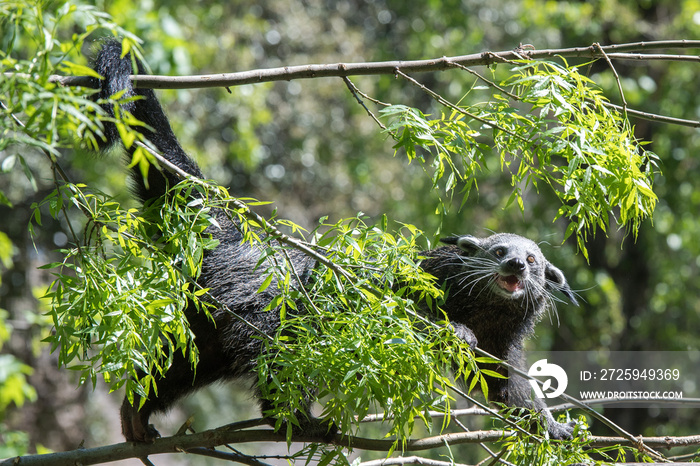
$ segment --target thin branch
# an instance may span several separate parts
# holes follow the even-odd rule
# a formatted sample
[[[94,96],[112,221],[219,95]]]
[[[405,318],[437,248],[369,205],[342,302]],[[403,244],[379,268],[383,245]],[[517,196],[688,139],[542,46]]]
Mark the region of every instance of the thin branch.
[[[700,47],[700,41],[696,40],[662,40],[658,41],[654,41],[617,44],[607,45],[602,47],[606,52],[621,51],[657,50],[660,49],[687,48],[696,48]]]
[[[186,453],[210,457],[239,463],[251,466],[272,466],[271,464],[261,461],[255,457],[243,454],[239,452],[226,452],[210,448],[197,447],[186,450]]]
[[[342,78],[346,85],[357,101],[365,110],[372,119],[385,131],[387,130],[386,126],[375,116],[373,112],[369,110],[362,100],[357,94],[362,94],[363,97],[367,98],[367,96],[359,90],[349,78],[346,76]],[[373,99],[375,103],[379,101]],[[383,105],[388,105],[387,103]]]
[[[282,252],[284,256],[286,261],[289,266],[294,278],[298,284],[302,284],[303,282],[297,272],[293,262],[287,250],[288,249],[283,249]],[[319,315],[321,312],[316,305],[314,301],[308,293],[308,291],[305,286],[299,286],[300,290],[304,296],[308,305],[312,306],[314,310]]]
[[[516,466],[511,463],[506,461],[501,458],[505,452],[503,449],[499,454],[495,454],[483,441],[477,444],[488,453],[489,457],[484,459],[482,462],[492,460],[491,463],[496,462],[510,466]],[[456,418],[454,418],[453,421],[457,425],[465,432],[471,431],[461,422]]]
[[[610,68],[615,78],[620,95],[623,106],[623,114],[627,120],[627,108],[628,104],[624,95],[620,78],[611,60],[609,55],[604,51],[599,43],[593,44],[599,49]]]
[[[449,411],[449,416],[452,417],[472,415],[481,415],[479,416],[492,415],[489,412],[481,408],[466,408],[464,409],[457,409]],[[391,418],[391,416],[384,413],[377,413],[364,416],[360,422],[364,423],[369,422],[380,422]],[[436,418],[445,417],[447,413],[440,411],[431,411],[427,414],[432,418]]]
[[[505,456],[509,449],[507,445],[503,447],[495,458],[486,458],[477,464],[477,466],[481,466],[487,462],[485,461],[489,461],[488,466],[492,466],[497,463],[503,464],[507,464],[509,466],[515,466],[501,458]]]
[[[400,76],[425,92],[441,104],[457,112],[482,123],[492,128],[497,129],[515,138],[528,142],[524,137],[513,132],[508,129],[503,127],[492,121],[469,112],[453,104],[445,99],[440,95],[425,86],[406,74],[401,70],[397,68],[394,73],[399,76]]]
[[[681,119],[632,109],[628,108],[626,101],[624,107],[611,103],[603,99],[602,104],[607,107],[626,114],[627,116],[632,115],[638,118],[653,121],[689,127],[700,128],[700,121],[694,120]],[[516,101],[521,101],[520,97],[510,92],[484,77],[477,72],[469,68],[457,63],[452,63],[456,67],[472,74],[491,87],[495,88],[502,94],[507,96]],[[608,55],[605,55],[609,65],[615,74],[619,90],[624,102],[624,95],[622,92],[620,80],[610,60]],[[585,99],[589,102],[593,102],[593,99]]]
[[[671,461],[676,462],[687,461],[691,461],[695,459],[700,458],[700,452],[695,452],[690,454],[674,456],[667,458]]]
[[[363,92],[358,88],[351,82],[352,85],[355,91],[365,99],[370,101],[376,104],[377,105],[387,107],[392,106],[390,105],[392,104],[383,102],[375,98],[374,98]]]
[[[588,406],[601,405],[601,406],[613,404],[617,405],[624,404],[631,405],[638,404],[640,400],[615,398],[611,397],[612,398],[594,398],[583,400],[578,400],[579,402]],[[680,399],[664,399],[654,400],[654,404],[663,405],[672,405],[675,407],[679,405],[685,408],[695,408],[700,407],[700,398],[684,398]],[[579,407],[579,405],[571,403],[563,403],[555,406],[549,407],[550,411],[557,412]]]
[[[469,73],[475,76],[489,86],[495,88],[501,93],[509,97],[514,100],[519,101],[521,100],[520,97],[514,94],[503,88],[494,82],[482,76],[482,75],[468,67],[465,66],[458,63],[452,63],[453,66]]]
[[[612,53],[607,55],[610,58],[622,60],[653,61],[651,60],[664,61],[681,61],[696,62],[700,63],[700,55],[680,55],[658,54],[646,54],[616,53]]]
[[[69,177],[57,161],[56,157],[45,148],[41,148],[40,150],[50,162],[55,187],[57,192],[60,192],[58,176],[60,176],[64,183],[70,183]],[[67,212],[67,208],[65,204],[61,204],[61,210],[63,214],[68,228],[71,234],[73,240],[77,247],[79,252],[82,254],[80,243],[77,235],[74,230]],[[10,117],[22,128],[26,128],[26,125],[13,113],[9,113]],[[85,207],[81,203],[79,207],[88,218],[91,218]],[[0,109],[9,110],[5,103],[0,100]],[[80,192],[81,201],[85,200]]]
[[[528,436],[537,443],[542,443],[542,437],[528,432],[509,418],[503,415],[495,409],[491,408],[486,404],[476,399],[454,385],[451,389],[463,398],[473,403],[489,413],[494,417],[502,421],[518,431]],[[473,348],[476,350],[479,348]]]
[[[628,115],[632,115],[638,118],[647,120],[672,124],[696,128],[700,128],[700,121],[675,118],[641,111],[627,108],[626,111]],[[603,105],[618,111],[623,111],[623,107],[603,100]],[[589,98],[585,100],[592,102]]]

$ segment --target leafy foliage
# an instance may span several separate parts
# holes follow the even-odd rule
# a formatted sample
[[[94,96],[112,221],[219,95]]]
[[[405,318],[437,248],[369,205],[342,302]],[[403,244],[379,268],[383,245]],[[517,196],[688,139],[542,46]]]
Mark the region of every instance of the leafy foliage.
[[[433,154],[433,188],[446,173],[445,189],[448,194],[461,182],[465,203],[477,171],[485,167],[488,154],[492,151],[499,155],[501,170],[511,174],[512,191],[508,204],[516,201],[521,210],[525,209],[523,191],[530,186],[538,190],[541,184],[549,186],[562,204],[556,218],[564,217],[570,221],[565,237],[575,234],[579,248],[587,258],[586,240],[589,234],[600,228],[604,233],[609,229],[609,213],[619,216],[618,222],[636,234],[642,221],[653,213],[657,198],[652,189],[654,174],[658,171],[656,155],[643,149],[643,144],[635,139],[628,120],[618,112],[606,107],[607,100],[593,81],[578,72],[578,68],[545,61],[524,61],[512,69],[509,77],[498,85],[491,83],[494,90],[490,100],[484,103],[459,107],[440,100],[451,108],[451,114],[432,119],[415,109],[397,104],[381,111],[391,122],[388,129],[396,141],[394,148],[405,150],[409,160],[425,160],[417,148],[421,147]],[[493,149],[479,138],[485,132],[490,132]]]
[[[386,223],[369,227],[359,219],[324,226],[324,233],[316,232],[312,244],[322,247],[329,258],[347,273],[341,276],[324,265],[316,268],[313,286],[307,290],[293,290],[283,295],[288,311],[275,340],[259,357],[259,382],[262,394],[272,400],[279,427],[286,419],[297,425],[302,400],[321,399],[324,407],[323,416],[350,434],[368,413],[381,409],[390,425],[388,434],[403,442],[410,436],[417,418],[429,426],[433,425],[428,410],[449,412],[451,400],[448,390],[455,383],[448,374],[454,369],[456,378],[473,375],[472,387],[482,379],[471,355],[444,322],[435,324],[416,312],[416,303],[437,303],[443,294],[434,285],[432,277],[424,273],[418,265],[417,240],[421,234],[414,226],[406,225],[407,235],[386,232]],[[289,272],[278,273],[288,279],[280,281],[280,287],[288,291]]]
[[[204,251],[216,246],[215,241],[202,237],[202,232],[212,223],[207,214],[209,207],[203,206],[201,198],[190,199],[194,186],[179,186],[171,191],[165,204],[154,203],[140,217],[135,209],[124,210],[113,200],[103,195],[86,193],[83,185],[65,185],[43,201],[50,205],[52,215],[59,215],[63,201],[78,206],[89,219],[84,245],[63,251],[64,260],[44,267],[58,270],[46,298],[51,300],[51,310],[55,331],[47,340],[58,353],[60,363],[81,372],[81,380],[91,380],[94,385],[100,373],[113,391],[127,383],[127,393],[137,392],[147,396],[151,389],[158,393],[152,377],[166,372],[175,351],[182,351],[196,365],[197,352],[184,312],[189,302],[200,304],[198,297],[206,291],[196,287]],[[40,209],[37,204],[34,219],[41,226]]]
[[[36,392],[32,386],[28,382],[27,378],[33,371],[33,369],[19,360],[13,354],[0,354],[0,420],[4,419],[4,413],[8,406],[12,404],[16,406],[21,406],[26,402],[30,402],[36,399]],[[5,322],[7,312],[0,308],[0,350],[9,338],[11,329],[10,325]]]
[[[5,1],[0,4],[0,25],[5,36],[7,48],[0,51],[0,71],[9,73],[0,82],[0,107],[2,118],[3,136],[13,136],[0,138],[0,150],[4,149],[12,142],[39,149],[55,157],[59,148],[73,146],[74,141],[86,141],[95,147],[95,136],[101,137],[101,123],[92,117],[97,111],[95,103],[87,99],[84,89],[58,85],[49,81],[50,76],[56,74],[73,74],[97,77],[96,73],[88,67],[69,61],[68,57],[80,55],[80,49],[87,38],[96,30],[100,29],[109,31],[124,38],[125,44],[135,45],[138,39],[112,22],[110,16],[94,7],[66,2],[56,2],[45,10],[40,2]],[[79,34],[73,34],[71,28],[76,23],[84,25],[84,30]],[[27,58],[18,58],[11,53],[16,48],[22,48]],[[22,162],[22,155],[18,153],[14,156]],[[16,115],[23,115],[22,121],[17,119]]]
[[[465,198],[475,181],[473,175],[485,165],[484,154],[490,147],[476,140],[482,133],[470,127],[466,121],[468,117],[466,113],[455,110],[448,116],[443,113],[439,119],[432,120],[417,109],[401,105],[394,105],[382,110],[382,115],[392,121],[387,128],[396,140],[395,149],[404,149],[410,163],[416,158],[433,170],[432,178],[433,188],[437,188],[440,181],[447,171],[447,178],[444,182],[444,190],[449,194],[456,188],[459,182],[464,183]],[[429,163],[418,149],[420,147],[435,150],[435,159]]]

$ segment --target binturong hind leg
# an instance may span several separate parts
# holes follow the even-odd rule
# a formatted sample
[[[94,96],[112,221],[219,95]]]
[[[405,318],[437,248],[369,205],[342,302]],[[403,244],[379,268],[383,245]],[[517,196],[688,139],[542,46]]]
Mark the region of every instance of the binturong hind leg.
[[[122,427],[122,432],[126,440],[130,441],[151,443],[160,436],[159,432],[153,426],[148,424],[149,417],[152,411],[145,406],[139,412],[138,407],[139,401],[137,396],[134,402],[134,406],[130,403],[127,397],[125,397],[120,411]]]
[[[188,360],[179,353],[174,357],[172,366],[168,370],[163,378],[158,378],[156,382],[157,388],[155,394],[152,390],[149,397],[140,408],[142,397],[135,393],[133,406],[125,396],[120,412],[122,427],[122,432],[127,441],[131,441],[151,443],[160,435],[153,425],[149,425],[149,419],[152,413],[166,411],[175,401],[203,385],[202,378],[196,377]]]
[[[133,406],[125,396],[121,409],[122,432],[127,441],[145,442],[150,443],[161,435],[149,422],[150,415],[154,413],[167,411],[177,400],[215,381],[227,378],[229,374],[227,359],[223,353],[217,339],[212,338],[208,340],[204,339],[198,346],[199,350],[199,361],[196,368],[196,375],[190,361],[178,351],[174,356],[172,365],[167,371],[165,376],[156,380],[157,394],[152,392],[148,398],[139,409],[141,397],[135,393]]]

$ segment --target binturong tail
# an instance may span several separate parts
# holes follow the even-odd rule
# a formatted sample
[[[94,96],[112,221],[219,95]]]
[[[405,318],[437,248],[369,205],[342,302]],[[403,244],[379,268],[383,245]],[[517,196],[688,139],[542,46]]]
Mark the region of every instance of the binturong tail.
[[[163,157],[186,172],[196,177],[203,178],[201,171],[195,162],[189,158],[180,145],[159,102],[151,89],[134,89],[129,75],[145,73],[143,65],[136,59],[137,73],[133,73],[131,53],[122,57],[122,43],[114,38],[104,42],[95,60],[94,68],[103,78],[99,92],[95,94],[94,99],[107,99],[124,90],[118,101],[129,100],[119,105],[119,112],[123,115],[127,111],[146,126],[131,126],[138,130]],[[142,201],[153,199],[161,196],[180,180],[176,175],[166,170],[159,171],[152,167],[148,170],[147,183],[138,166],[131,171],[134,182],[134,194]],[[121,143],[122,139],[115,123],[108,121],[104,123],[105,140],[101,142],[101,149],[105,150],[117,143]],[[115,117],[115,106],[106,102],[102,107],[110,117]],[[128,148],[128,153],[133,153],[135,146]]]

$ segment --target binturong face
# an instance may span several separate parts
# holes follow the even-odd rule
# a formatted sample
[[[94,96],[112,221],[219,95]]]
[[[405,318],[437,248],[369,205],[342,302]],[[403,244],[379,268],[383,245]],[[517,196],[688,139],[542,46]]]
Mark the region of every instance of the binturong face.
[[[561,271],[546,260],[537,244],[527,238],[507,233],[498,233],[486,238],[478,238],[469,235],[452,237],[441,239],[443,243],[455,245],[461,250],[460,258],[462,262],[463,270],[459,286],[493,295],[509,300],[537,301],[543,297],[550,298],[552,291],[558,291],[564,294],[573,304],[577,304],[575,296]]]

